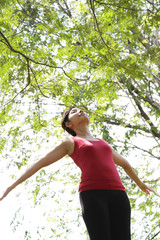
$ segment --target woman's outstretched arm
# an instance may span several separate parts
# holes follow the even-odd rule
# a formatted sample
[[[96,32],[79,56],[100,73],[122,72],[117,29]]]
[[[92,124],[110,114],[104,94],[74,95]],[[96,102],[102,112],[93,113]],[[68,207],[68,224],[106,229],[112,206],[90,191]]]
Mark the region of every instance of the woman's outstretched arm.
[[[128,161],[119,154],[113,150],[112,149],[113,154],[113,158],[115,163],[116,164],[122,167],[130,178],[136,183],[141,190],[147,194],[150,194],[150,191],[154,191],[149,187],[145,184],[145,183],[141,181],[131,166]]]
[[[44,157],[39,160],[27,168],[25,172],[11,185],[5,191],[0,199],[1,200],[8,195],[8,193],[12,190],[18,185],[24,181],[29,178],[39,170],[42,168],[47,166],[57,161],[62,158],[66,155],[69,154],[71,143],[70,145],[71,141],[69,138],[66,138],[50,152]]]

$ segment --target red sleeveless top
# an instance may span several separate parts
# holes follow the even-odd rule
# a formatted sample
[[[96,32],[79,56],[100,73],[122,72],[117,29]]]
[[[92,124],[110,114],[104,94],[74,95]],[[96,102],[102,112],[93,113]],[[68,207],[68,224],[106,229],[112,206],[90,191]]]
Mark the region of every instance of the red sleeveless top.
[[[81,170],[81,180],[79,188],[79,192],[81,192],[87,190],[95,189],[118,190],[122,190],[124,191],[125,189],[121,181],[113,159],[112,150],[111,148],[106,141],[100,139],[97,141],[92,141],[77,137],[72,137],[74,141],[74,151],[70,156]]]

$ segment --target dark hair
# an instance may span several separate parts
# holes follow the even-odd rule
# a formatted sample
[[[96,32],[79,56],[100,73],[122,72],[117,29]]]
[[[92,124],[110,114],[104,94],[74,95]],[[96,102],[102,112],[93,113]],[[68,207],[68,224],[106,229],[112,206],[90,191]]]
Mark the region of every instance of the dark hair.
[[[76,132],[71,129],[67,127],[66,126],[66,122],[70,121],[69,120],[68,118],[70,111],[75,107],[71,107],[65,111],[63,115],[61,125],[63,129],[67,131],[67,132],[73,136],[76,136]]]

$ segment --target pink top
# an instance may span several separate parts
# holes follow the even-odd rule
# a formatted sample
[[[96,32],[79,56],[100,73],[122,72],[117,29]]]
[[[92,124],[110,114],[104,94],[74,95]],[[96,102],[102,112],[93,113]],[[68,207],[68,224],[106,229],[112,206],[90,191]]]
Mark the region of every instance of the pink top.
[[[92,189],[96,189],[117,190],[121,190],[125,191],[125,189],[121,181],[113,159],[112,150],[111,148],[106,141],[100,139],[97,141],[92,141],[77,137],[73,137],[74,143],[74,151],[70,156],[81,170],[81,182],[79,188],[79,192]]]

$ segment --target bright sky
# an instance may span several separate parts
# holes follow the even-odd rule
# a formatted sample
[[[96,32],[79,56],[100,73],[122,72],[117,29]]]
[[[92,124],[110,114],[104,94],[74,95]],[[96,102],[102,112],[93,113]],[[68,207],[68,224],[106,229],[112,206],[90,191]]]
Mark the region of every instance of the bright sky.
[[[60,210],[59,216],[61,216],[63,211],[62,207],[64,206],[64,210],[69,218],[76,219],[77,216],[73,216],[72,208],[78,208],[79,206],[78,191],[73,202],[70,203],[70,207],[69,212],[65,202],[70,200],[71,185],[67,187],[68,192],[66,191],[64,202],[60,203],[55,202],[55,198],[46,198],[42,199],[41,205],[36,205],[34,208],[33,199],[31,199],[31,194],[27,195],[28,189],[34,189],[35,177],[33,175],[33,183],[31,178],[29,184],[25,188],[23,183],[12,191],[0,204],[0,209],[1,215],[0,213],[1,234],[3,240],[20,240],[24,239],[24,232],[26,229],[31,230],[32,239],[37,240],[37,232],[38,226],[45,227],[45,231],[40,231],[42,235],[41,240],[46,235],[46,239],[48,240],[47,233],[49,238],[51,233],[50,226],[54,229],[54,225],[56,226],[53,221],[53,224],[49,223],[49,218],[48,220],[49,213],[51,214],[50,219],[54,218],[58,223],[58,217],[57,212],[59,208]],[[82,225],[79,229],[73,225],[72,221],[67,221],[75,231],[71,233],[69,238],[65,239],[73,240],[78,239],[76,240],[81,240],[82,238],[80,234],[81,229],[85,227],[82,221]],[[1,183],[1,188],[5,189],[6,185],[10,182],[9,178],[6,174],[2,174],[0,178]],[[55,191],[61,190],[63,187],[63,183],[59,183],[59,187],[56,183],[51,183],[49,187]],[[15,212],[20,208],[21,208],[13,224],[11,223],[15,217]],[[13,226],[17,224],[19,222],[17,229],[17,231],[13,233],[12,230]],[[42,214],[46,211],[47,212],[46,216]],[[54,209],[56,209],[55,212],[55,217],[54,214]]]
[[[57,210],[59,206],[54,203],[54,198],[49,200],[50,199],[44,199],[41,205],[37,205],[34,209],[33,203],[33,199],[31,199],[26,195],[29,190],[32,186],[30,185],[25,188],[23,184],[22,184],[12,191],[0,204],[0,223],[2,227],[1,230],[1,234],[3,240],[22,240],[24,236],[24,231],[27,229],[32,229],[32,239],[37,240],[37,226],[45,226],[45,232],[50,234],[49,226],[51,225],[47,223],[46,216],[42,216],[45,211],[51,211],[57,206]],[[13,170],[15,171],[15,168],[10,168],[6,173],[4,170],[0,177],[1,187],[1,191],[13,181],[9,177]],[[66,239],[71,240],[82,240],[80,233],[81,228],[79,229],[77,228],[75,232],[74,232]],[[20,217],[15,220],[14,224],[10,225],[15,216],[15,212],[20,208],[21,207],[20,213]],[[22,227],[20,222],[19,226],[16,232],[13,232],[12,229],[17,220],[22,222]],[[78,192],[74,204],[79,206]],[[52,169],[57,170],[55,169],[59,167],[57,162],[54,166],[52,164]],[[58,187],[51,183],[50,187],[54,189]],[[85,227],[83,221],[81,221],[83,231]],[[158,178],[158,169],[154,171]],[[16,175],[19,177],[20,173],[17,169]],[[71,209],[69,217],[73,218]],[[142,231],[140,225],[136,230]],[[35,181],[35,176],[33,176],[33,185]],[[64,165],[63,160],[60,164]],[[72,190],[68,189],[68,193]],[[67,199],[67,195],[65,195],[66,199],[64,201]],[[48,240],[47,235],[45,239]],[[131,163],[133,160],[131,157]],[[139,220],[141,217],[139,214]],[[73,224],[73,230],[75,227]],[[44,238],[39,238],[41,240]],[[64,209],[65,212],[65,206]],[[57,218],[57,212],[56,215]],[[78,190],[78,185],[77,188]],[[53,205],[53,209],[52,208]]]
[[[31,188],[34,189],[35,180],[35,176],[33,176],[33,180],[25,188],[23,184],[12,191],[0,204],[0,212],[1,236],[3,240],[24,240],[24,233],[26,229],[31,230],[32,237],[30,238],[33,240],[40,240],[44,239],[49,240],[48,236],[51,236],[50,226],[55,226],[54,221],[50,222],[53,217],[54,219],[54,212],[55,210],[55,221],[59,222],[58,215],[59,213],[59,217],[63,211],[63,204],[64,206],[64,210],[68,218],[64,219],[69,226],[73,227],[73,232],[69,233],[69,237],[64,239],[73,240],[82,240],[81,232],[84,232],[85,226],[81,217],[81,227],[77,227],[69,220],[71,219],[76,221],[77,216],[74,216],[72,212],[72,208],[78,208],[80,207],[78,195],[78,185],[77,188],[77,193],[73,202],[74,203],[69,203],[69,210],[67,213],[67,207],[66,202],[69,202],[70,194],[72,185],[65,186],[65,193],[63,197],[65,196],[64,203],[62,203],[62,206],[57,203],[55,203],[54,198],[49,199],[43,198],[41,205],[37,205],[34,208],[33,199],[31,199],[31,194],[28,196],[27,194]],[[7,171],[6,168],[6,164],[3,158],[1,162],[0,179],[1,184],[0,191],[0,196],[4,190],[12,181],[10,177],[13,173],[18,177],[20,173],[15,166],[11,166]],[[136,167],[143,163],[144,164],[144,159],[141,158],[140,152],[136,158],[133,156],[136,155],[135,150],[133,155],[132,151],[128,159],[132,166]],[[43,152],[42,150],[38,152],[39,155],[43,155],[47,152],[52,149],[54,141],[49,148],[49,143],[47,143],[47,147],[43,146]],[[145,141],[145,144],[142,138],[138,138],[139,143],[137,144],[143,148],[143,144],[144,146],[150,148],[152,143]],[[49,188],[54,190],[58,192],[59,188],[63,188],[62,181],[61,186],[55,185],[52,183],[49,184]],[[37,239],[37,230],[38,226],[44,226],[45,230],[41,231],[41,238]],[[51,168],[53,172],[60,168],[61,164],[64,165],[64,161],[55,164]],[[159,176],[159,168],[156,166],[157,162],[153,162],[151,167],[155,167],[155,178]],[[12,231],[13,226],[16,225],[17,221],[19,221],[18,227],[16,232]],[[33,153],[33,159],[37,158],[37,153]],[[17,213],[17,217],[15,218],[15,213],[20,207],[21,209]],[[120,134],[122,140],[124,136],[124,132]],[[58,208],[62,208],[60,212],[57,214]],[[141,231],[140,226],[137,226],[137,230]],[[26,166],[22,169],[22,173],[26,167]],[[42,214],[47,211],[46,215]],[[13,223],[12,225],[11,222],[15,219]]]

